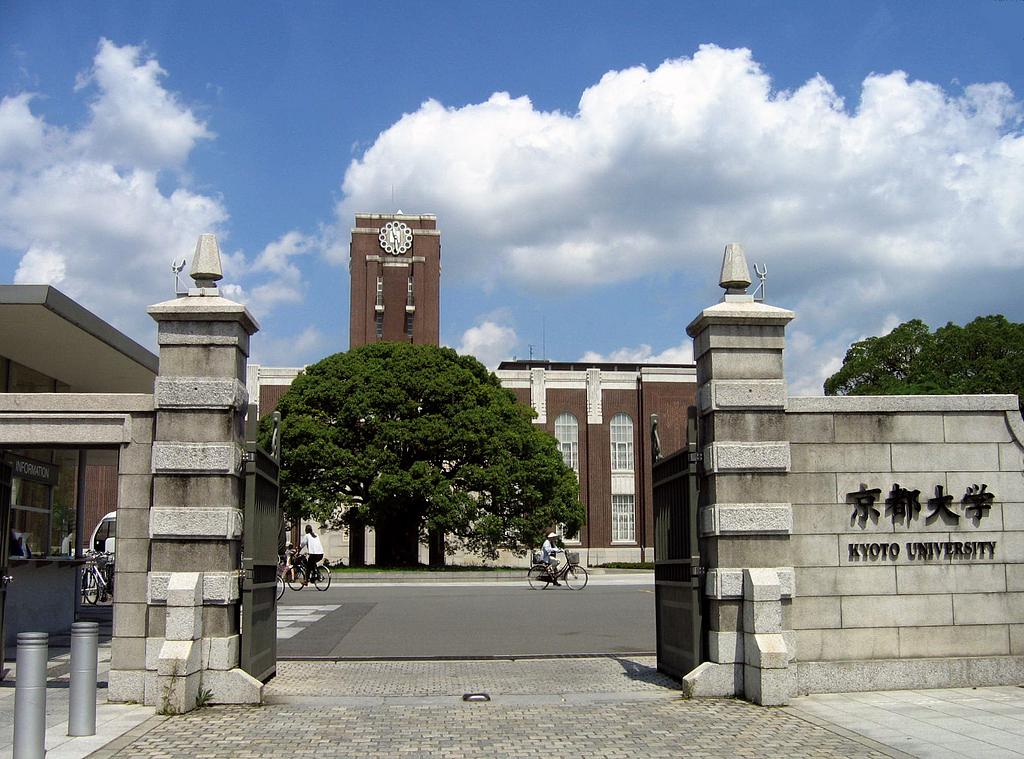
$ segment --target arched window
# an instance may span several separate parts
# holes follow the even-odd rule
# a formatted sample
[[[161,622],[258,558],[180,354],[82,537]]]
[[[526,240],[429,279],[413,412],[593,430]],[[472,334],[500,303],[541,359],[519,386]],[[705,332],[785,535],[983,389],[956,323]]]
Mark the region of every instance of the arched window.
[[[633,446],[633,423],[630,417],[624,413],[618,413],[612,419],[610,425],[611,455],[611,467],[613,471],[632,471],[634,467]]]
[[[565,464],[579,475],[579,425],[575,416],[567,412],[559,415],[555,421],[555,436]]]

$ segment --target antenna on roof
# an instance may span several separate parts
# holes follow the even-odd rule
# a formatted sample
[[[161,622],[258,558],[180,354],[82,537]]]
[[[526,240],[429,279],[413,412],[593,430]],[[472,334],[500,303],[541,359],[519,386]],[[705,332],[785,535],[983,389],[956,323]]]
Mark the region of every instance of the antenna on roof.
[[[759,267],[755,262],[754,267],[755,273],[759,279],[759,283],[752,294],[754,300],[758,302],[764,302],[766,289],[765,287],[765,283],[767,275],[767,268],[766,264],[763,264]]]
[[[187,264],[187,259],[182,258],[180,262],[172,260],[171,268],[174,275],[174,292],[176,297],[187,295],[188,289],[181,281],[179,276]]]

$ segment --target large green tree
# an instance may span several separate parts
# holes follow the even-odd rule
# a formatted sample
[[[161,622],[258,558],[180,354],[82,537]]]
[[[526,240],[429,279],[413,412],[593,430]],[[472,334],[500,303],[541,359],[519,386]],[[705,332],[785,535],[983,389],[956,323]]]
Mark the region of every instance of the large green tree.
[[[479,361],[446,348],[382,342],[330,356],[302,372],[281,399],[282,502],[287,514],[375,527],[378,564],[408,564],[416,562],[418,542],[439,532],[478,555],[494,558],[500,548],[520,552],[538,543],[553,525],[561,523],[574,532],[585,521],[575,474],[565,466],[552,436],[532,424],[533,410],[519,403]]]
[[[913,320],[900,325],[886,336],[868,338],[853,344],[847,352],[842,368],[825,382],[825,392],[829,395],[925,394],[964,394],[1013,393],[1018,395],[1024,409],[1024,324],[1010,322],[1000,314],[977,318],[963,327],[950,323],[932,332],[923,321]]]

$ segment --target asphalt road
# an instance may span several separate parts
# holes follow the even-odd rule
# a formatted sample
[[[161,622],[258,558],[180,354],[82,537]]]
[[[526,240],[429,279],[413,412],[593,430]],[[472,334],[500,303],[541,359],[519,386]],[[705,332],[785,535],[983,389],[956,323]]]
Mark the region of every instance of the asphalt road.
[[[321,593],[310,587],[298,592],[287,590],[278,607],[279,658],[473,658],[509,656],[651,653],[655,651],[654,583],[605,585],[593,583],[578,593],[563,587],[533,591],[524,583],[441,586],[410,584],[382,587],[338,587]]]

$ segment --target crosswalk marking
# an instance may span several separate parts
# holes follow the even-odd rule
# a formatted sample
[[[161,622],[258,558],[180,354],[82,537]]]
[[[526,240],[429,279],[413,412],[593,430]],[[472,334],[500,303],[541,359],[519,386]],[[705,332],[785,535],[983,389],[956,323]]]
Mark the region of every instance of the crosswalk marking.
[[[330,613],[340,608],[341,604],[329,604],[325,605],[307,605],[285,606],[277,605],[277,639],[291,638],[300,632],[311,623],[318,621]]]

